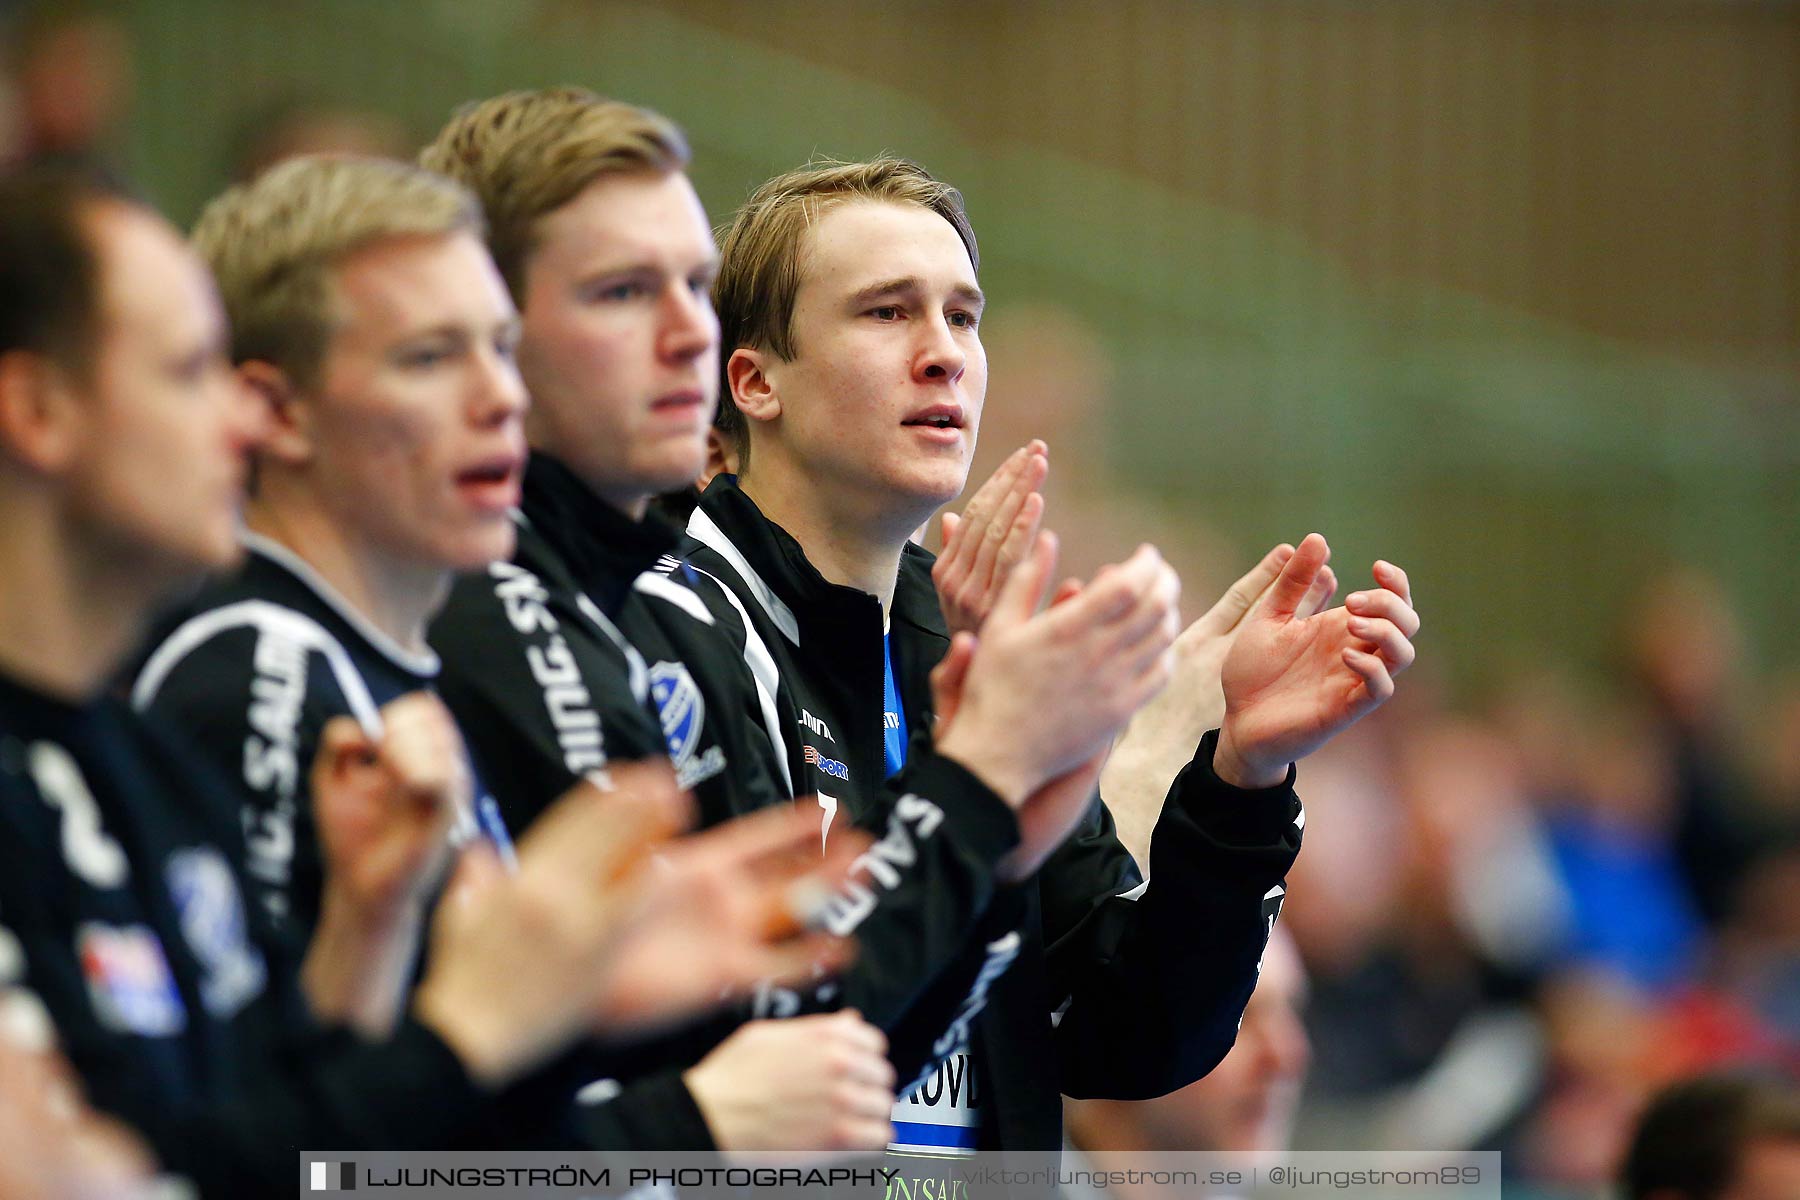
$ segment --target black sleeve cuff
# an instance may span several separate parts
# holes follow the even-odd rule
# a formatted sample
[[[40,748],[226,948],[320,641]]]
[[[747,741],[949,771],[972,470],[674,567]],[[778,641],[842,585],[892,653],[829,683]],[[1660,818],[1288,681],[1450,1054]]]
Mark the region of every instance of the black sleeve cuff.
[[[1021,838],[1017,817],[1011,808],[978,777],[956,761],[934,752],[920,758],[891,780],[889,788],[902,794],[914,793],[937,804],[944,814],[944,822],[960,845],[966,847],[992,866],[1018,845]]]
[[[712,1151],[717,1148],[712,1134],[680,1072],[670,1070],[635,1080],[615,1097],[600,1104],[582,1107],[576,1118],[585,1143],[594,1150],[647,1152]]]
[[[359,1046],[346,1055],[349,1090],[357,1107],[385,1127],[385,1134],[396,1148],[437,1148],[454,1144],[456,1134],[487,1113],[495,1095],[472,1079],[455,1053],[434,1031],[405,1014],[390,1038],[373,1046]]]
[[[1191,819],[1212,840],[1222,846],[1260,847],[1281,841],[1300,815],[1301,805],[1293,787],[1298,773],[1291,763],[1284,783],[1266,789],[1240,789],[1218,778],[1212,766],[1220,731],[1214,729],[1203,737],[1194,757],[1174,783],[1171,798],[1179,800]]]

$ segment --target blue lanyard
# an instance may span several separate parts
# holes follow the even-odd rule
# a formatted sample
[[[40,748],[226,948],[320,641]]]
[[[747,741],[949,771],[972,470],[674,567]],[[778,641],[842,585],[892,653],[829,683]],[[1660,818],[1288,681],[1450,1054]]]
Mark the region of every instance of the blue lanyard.
[[[490,842],[503,863],[510,869],[517,869],[516,850],[505,821],[497,803],[482,781],[479,772],[472,759],[466,759],[472,781],[473,816],[479,833]]]
[[[905,766],[908,734],[906,719],[900,700],[893,665],[891,637],[884,634],[884,749],[886,772],[890,778]]]
[[[483,789],[476,795],[474,805],[476,820],[482,834],[492,845],[502,861],[509,869],[516,870],[518,865],[515,847],[497,803],[492,796]]]

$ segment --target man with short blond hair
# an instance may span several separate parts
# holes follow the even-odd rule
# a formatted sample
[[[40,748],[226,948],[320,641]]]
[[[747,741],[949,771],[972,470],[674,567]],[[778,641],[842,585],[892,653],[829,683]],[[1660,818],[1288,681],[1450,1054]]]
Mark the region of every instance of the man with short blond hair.
[[[789,730],[809,761],[836,760],[838,810],[855,816],[917,752],[925,729],[944,753],[960,742],[971,703],[1000,714],[1013,753],[1044,738],[1063,745],[1062,775],[1050,785],[1087,801],[1112,735],[1155,689],[1125,687],[1083,725],[1049,721],[1058,639],[1039,647],[1028,687],[949,685],[976,646],[991,653],[1047,592],[1056,550],[1051,535],[1026,536],[1015,568],[991,572],[990,596],[948,625],[928,554],[909,542],[911,533],[963,490],[987,388],[977,248],[959,193],[911,161],[886,156],[863,163],[819,162],[773,178],[754,191],[725,234],[717,295],[724,343],[722,420],[741,473],[713,480],[689,521],[690,559],[730,593],[702,592],[722,626],[742,625],[772,647],[783,686],[812,721]],[[1235,636],[1222,674],[1227,714],[1167,787],[1145,883],[1096,798],[1072,835],[988,915],[1009,913],[1021,944],[976,1017],[951,1024],[937,1045],[952,1061],[931,1087],[906,1087],[896,1114],[900,1145],[916,1151],[1054,1147],[1060,1143],[1058,1094],[1129,1099],[1162,1094],[1205,1074],[1230,1047],[1299,844],[1301,820],[1290,764],[1385,699],[1411,655],[1412,618],[1404,576],[1391,567],[1359,614],[1301,615],[1329,551],[1316,534],[1300,543]],[[1121,632],[1080,659],[1084,687],[1097,693],[1154,647],[1135,648],[1124,631],[1162,626],[1174,637],[1173,575],[1147,545],[1124,563],[1058,590],[1046,619],[1094,607],[1123,614]],[[1036,533],[1022,503],[983,531],[996,544],[1018,525]],[[935,1083],[973,1079],[956,1103]]]
[[[192,240],[219,280],[239,375],[273,416],[246,511],[246,566],[186,604],[144,662],[133,687],[133,704],[185,729],[241,787],[249,863],[271,913],[306,936],[349,881],[326,878],[307,782],[316,759],[344,772],[390,735],[437,771],[431,778],[459,843],[482,831],[505,852],[511,841],[490,798],[473,785],[452,723],[429,695],[436,670],[423,630],[457,570],[475,570],[512,549],[511,507],[522,462],[523,389],[511,360],[517,317],[483,246],[480,208],[462,187],[416,167],[375,159],[314,157],[291,160],[217,197],[201,215]],[[394,968],[356,1006],[378,1022],[400,995],[420,906],[447,842],[421,830],[423,862],[407,864],[369,906],[396,944],[379,958]]]
[[[649,496],[693,479],[712,410],[717,332],[707,297],[716,255],[709,228],[686,175],[687,147],[680,131],[660,115],[575,88],[496,96],[461,109],[420,158],[465,184],[487,207],[490,244],[523,316],[519,361],[534,404],[525,424],[533,453],[524,477],[516,553],[458,584],[430,636],[444,663],[442,692],[468,733],[510,824],[522,830],[573,778],[607,775],[618,761],[667,755],[709,824],[789,801],[784,768],[749,684],[729,698],[700,692],[684,648],[709,633],[677,605],[678,587],[647,595],[637,580],[679,541],[677,531],[647,514]],[[659,1072],[629,1083],[615,1098],[587,1110],[591,1136],[635,1148],[820,1151],[885,1145],[893,1077],[882,1032],[848,1012],[702,1029],[662,1048]],[[713,640],[707,652],[737,658],[732,646]]]
[[[537,244],[537,223],[575,199],[585,188],[603,175],[644,171],[668,173],[686,170],[691,155],[683,132],[667,118],[648,109],[599,97],[583,88],[561,87],[508,93],[464,106],[420,154],[420,164],[471,187],[478,197],[488,222],[490,252],[517,296],[521,294],[526,264]]]
[[[688,151],[679,131],[657,114],[573,88],[509,93],[463,108],[420,156],[466,185],[490,209],[489,238],[522,314],[520,362],[534,401],[525,425],[533,451],[525,477],[519,554],[457,588],[431,636],[446,658],[445,692],[496,773],[499,801],[513,824],[523,827],[572,778],[604,770],[611,759],[667,754],[712,819],[734,811],[725,789],[751,789],[752,809],[786,798],[776,786],[767,743],[743,738],[731,714],[697,709],[675,737],[666,737],[658,710],[692,694],[634,582],[677,538],[647,514],[648,495],[691,478],[711,405],[705,390],[715,368],[716,327],[706,298],[716,253],[702,211],[683,172]],[[520,623],[518,614],[527,601],[553,617]]]
[[[353,157],[309,157],[278,164],[254,181],[234,186],[208,205],[193,232],[193,244],[209,264],[232,320],[233,356],[238,361],[258,360],[277,365],[297,380],[315,382],[335,325],[344,315],[334,279],[344,257],[377,241],[413,237],[428,239],[467,231],[480,238],[484,227],[482,209],[475,197],[439,174]]]
[[[810,226],[830,209],[856,198],[912,205],[936,214],[951,226],[964,245],[973,268],[979,271],[979,250],[960,192],[900,159],[882,158],[862,163],[827,163],[783,178],[780,184],[763,186],[736,215],[727,232],[720,254],[733,265],[729,274],[721,277],[715,297],[721,316],[721,341],[724,346],[763,345],[786,358],[794,355],[793,309],[800,278],[797,250]],[[720,404],[715,422],[738,453],[737,469],[741,472],[749,454],[747,421],[734,403]]]

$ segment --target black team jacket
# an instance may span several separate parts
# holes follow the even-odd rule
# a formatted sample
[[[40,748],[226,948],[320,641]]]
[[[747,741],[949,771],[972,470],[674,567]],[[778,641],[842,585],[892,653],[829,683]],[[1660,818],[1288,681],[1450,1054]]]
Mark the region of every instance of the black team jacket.
[[[249,897],[235,800],[226,783],[174,733],[107,698],[71,705],[0,675],[0,999],[46,1012],[92,1103],[140,1130],[167,1170],[190,1178],[206,1197],[292,1196],[302,1150],[445,1149],[464,1146],[471,1132],[500,1117],[548,1130],[568,1108],[562,1086],[525,1085],[496,1096],[479,1089],[437,1035],[404,1016],[392,1038],[374,1045],[312,1021],[298,988],[296,947]]]
[[[610,762],[666,755],[695,794],[703,826],[794,799],[793,781],[809,777],[788,760],[787,731],[799,714],[785,707],[775,662],[746,647],[736,615],[722,625],[693,589],[697,581],[675,557],[681,531],[654,514],[635,522],[595,494],[561,462],[539,452],[528,464],[514,558],[459,582],[430,634],[444,667],[438,681],[510,826],[521,834],[547,803],[584,774],[603,777]],[[679,1074],[741,1021],[853,1006],[888,1033],[897,1070],[908,1077],[930,1065],[936,1042],[963,1005],[984,961],[962,952],[994,894],[994,865],[1018,843],[1012,811],[973,776],[949,760],[923,755],[896,783],[863,806],[858,823],[881,839],[832,908],[832,926],[859,938],[859,959],[844,975],[801,991],[767,988],[751,1006],[645,1053],[615,1098],[592,1111],[595,1142],[642,1150],[710,1149],[712,1139]],[[815,806],[808,783],[797,802]]]
[[[914,947],[922,955],[956,954],[966,969],[943,972],[940,985],[974,976],[957,1021],[972,1021],[983,1148],[1054,1150],[1061,1146],[1060,1095],[1130,1099],[1164,1095],[1206,1074],[1231,1047],[1301,839],[1303,817],[1291,784],[1249,793],[1223,784],[1211,770],[1214,731],[1171,786],[1153,836],[1148,886],[1114,833],[1113,821],[1098,797],[1081,826],[1031,881],[997,890],[958,948]],[[686,559],[718,627],[741,643],[758,643],[777,666],[776,692],[791,721],[784,735],[797,790],[829,793],[847,818],[861,825],[892,803],[893,788],[884,783],[883,616],[875,596],[825,581],[792,537],[768,519],[728,475],[714,481],[689,520]],[[890,620],[895,674],[912,739],[909,762],[927,755],[931,725],[929,673],[948,648],[948,635],[930,575],[931,555],[909,543],[903,557]],[[908,1021],[936,1022],[943,1005],[919,1005]],[[948,822],[963,797],[939,795]],[[940,1026],[908,1031],[915,1038],[939,1035]],[[951,1031],[936,1042],[942,1050],[956,1041]]]
[[[352,716],[375,738],[380,735],[380,707],[408,693],[433,690],[439,663],[429,654],[410,652],[378,630],[295,553],[273,540],[246,534],[247,560],[234,574],[209,584],[167,621],[131,683],[132,705],[180,731],[191,747],[238,787],[249,873],[270,913],[302,943],[310,938],[318,919],[324,870],[310,804],[310,773],[325,725],[336,716]],[[511,842],[494,800],[477,772],[474,807],[451,832],[454,845],[484,834],[507,854]]]

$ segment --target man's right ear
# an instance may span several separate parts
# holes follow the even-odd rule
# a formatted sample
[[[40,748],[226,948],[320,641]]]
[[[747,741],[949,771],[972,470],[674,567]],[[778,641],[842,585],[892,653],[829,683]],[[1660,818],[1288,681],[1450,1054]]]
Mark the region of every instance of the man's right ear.
[[[770,421],[781,415],[781,400],[769,371],[773,356],[766,351],[748,347],[739,347],[733,351],[726,364],[725,375],[730,395],[719,398],[721,403],[735,403],[739,411],[750,421]]]
[[[739,454],[716,425],[709,427],[707,432],[706,461],[697,485],[703,493],[715,477],[721,474],[735,475],[739,473]]]
[[[311,427],[311,409],[289,375],[281,368],[263,360],[249,360],[238,365],[235,370],[244,387],[267,408],[267,435],[260,442],[257,455],[261,459],[299,465],[310,461],[314,452]]]
[[[20,349],[0,355],[0,454],[34,473],[51,477],[66,468],[80,450],[85,412],[92,404],[84,405],[69,374],[44,354]]]

